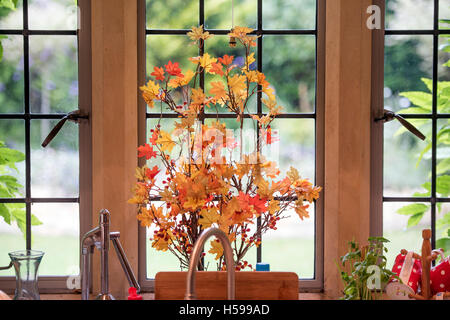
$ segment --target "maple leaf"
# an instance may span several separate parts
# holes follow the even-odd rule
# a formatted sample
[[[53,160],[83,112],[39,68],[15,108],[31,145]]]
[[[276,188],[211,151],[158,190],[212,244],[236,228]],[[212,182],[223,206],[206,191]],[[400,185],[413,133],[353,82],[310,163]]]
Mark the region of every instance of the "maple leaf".
[[[169,240],[166,240],[162,238],[157,238],[159,239],[155,239],[152,243],[152,247],[159,251],[163,251],[164,252],[168,250],[169,244]]]
[[[164,69],[161,67],[156,67],[155,65],[154,70],[151,74],[151,75],[155,77],[156,80],[164,81],[165,79],[164,73]]]
[[[273,200],[268,202],[268,208],[267,206],[268,212],[272,215],[273,215],[278,211],[280,210],[279,201]]]
[[[209,251],[208,252],[216,255],[215,260],[219,260],[222,257],[223,253],[223,248],[221,244],[218,240],[211,240],[210,243],[211,247]]]
[[[250,198],[249,202],[250,206],[251,204],[256,211],[256,212],[261,213],[265,212],[267,209],[266,205],[267,201],[265,199],[261,199],[258,195],[255,196]]]
[[[221,63],[212,63],[209,72],[212,74],[217,74],[221,76],[223,76],[224,72],[223,71],[223,67]]]
[[[223,57],[219,57],[218,59],[221,64],[222,62],[222,64],[227,66],[231,64],[232,64],[234,57],[235,56],[228,56],[226,53]]]
[[[217,59],[213,57],[212,57],[207,53],[204,54],[204,55],[199,58],[199,60],[200,66],[204,68],[206,72],[210,72],[213,63],[217,62]]]
[[[248,69],[252,63],[256,61],[255,57],[254,56],[254,52],[251,53],[251,54],[246,57],[246,61],[245,70],[248,66]]]
[[[213,95],[216,100],[216,101],[220,101],[222,99],[227,98],[227,92],[225,89],[224,83],[220,81],[216,81],[218,82],[211,82],[212,89],[211,87],[210,92]]]
[[[157,84],[153,81],[149,80],[146,86],[141,86],[140,89],[142,91],[142,95],[145,101],[150,108],[154,108],[154,99],[158,99],[159,93],[160,88],[158,84]]]
[[[207,228],[211,227],[212,224],[217,222],[219,220],[220,216],[218,213],[216,208],[211,208],[209,209],[202,209],[200,213],[201,217],[198,221],[198,222],[203,228]]]
[[[246,87],[245,80],[246,82],[246,77],[242,75],[236,74],[232,77],[228,77],[228,82],[229,86],[234,92],[238,92],[245,89]]]
[[[174,147],[177,144],[171,139],[171,135],[167,132],[162,130],[160,132],[160,138],[155,142],[160,145],[161,145],[161,150],[171,152]]]
[[[309,214],[307,210],[309,206],[308,204],[304,205],[303,206],[303,201],[299,200],[298,199],[295,203],[295,211],[299,216],[302,221],[305,218],[309,218]]]
[[[172,63],[170,60],[165,66],[165,68],[168,73],[173,76],[179,76],[181,73],[181,69],[179,68],[179,64],[178,62]]]
[[[286,175],[290,180],[293,183],[300,179],[300,177],[299,173],[297,169],[291,166],[289,170]]]
[[[152,169],[146,168],[145,175],[146,175],[148,179],[153,180],[155,177],[160,171],[158,167],[159,166],[154,166]]]
[[[146,143],[145,145],[138,147],[138,151],[139,151],[138,157],[145,157],[147,161],[148,160],[157,156],[157,154],[150,145]]]
[[[192,94],[191,98],[192,100],[192,104],[197,105],[201,105],[205,103],[206,96],[201,88],[195,89],[196,88],[192,88]]]
[[[192,197],[188,197],[184,204],[183,205],[184,208],[190,210],[188,209],[196,210],[199,208],[203,207],[205,203],[205,201],[201,199],[196,199]]]
[[[137,214],[137,219],[141,222],[141,226],[145,227],[149,227],[152,225],[153,221],[153,216],[152,216],[150,211],[143,207],[142,207],[138,215]]]
[[[203,28],[203,24],[198,27],[192,26],[192,31],[188,32],[187,34],[191,40],[197,41],[201,40],[205,40],[212,37],[213,35],[212,36],[209,32],[205,32]]]

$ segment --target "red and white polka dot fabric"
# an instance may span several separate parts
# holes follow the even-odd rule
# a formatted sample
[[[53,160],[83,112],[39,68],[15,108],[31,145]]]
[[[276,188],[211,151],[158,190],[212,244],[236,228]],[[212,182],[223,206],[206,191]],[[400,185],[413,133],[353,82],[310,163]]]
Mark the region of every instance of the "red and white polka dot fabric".
[[[420,259],[413,259],[411,251],[411,256],[400,254],[396,257],[392,272],[396,273],[402,280],[404,284],[405,284],[412,288],[415,293],[418,291],[421,280],[422,268]],[[396,279],[393,280],[396,281]]]
[[[412,298],[408,297],[418,292],[419,287],[421,280],[422,268],[420,259],[413,258],[413,252],[410,251],[406,254],[400,254],[396,257],[392,271],[400,278],[401,282],[397,279],[392,277],[390,281],[386,287],[386,292],[390,299],[399,300],[408,300]]]
[[[450,257],[445,258],[441,252],[441,258],[442,256],[441,262],[431,269],[430,274],[430,283],[432,294],[434,295],[440,292],[450,292]]]

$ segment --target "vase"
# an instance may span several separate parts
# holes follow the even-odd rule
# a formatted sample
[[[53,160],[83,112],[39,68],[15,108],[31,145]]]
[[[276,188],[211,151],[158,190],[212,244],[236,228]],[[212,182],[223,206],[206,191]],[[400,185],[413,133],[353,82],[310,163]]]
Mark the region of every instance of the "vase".
[[[9,252],[10,258],[15,270],[16,278],[16,286],[14,300],[40,300],[40,297],[38,289],[38,269],[43,256],[44,252],[32,250],[25,250],[21,251]]]

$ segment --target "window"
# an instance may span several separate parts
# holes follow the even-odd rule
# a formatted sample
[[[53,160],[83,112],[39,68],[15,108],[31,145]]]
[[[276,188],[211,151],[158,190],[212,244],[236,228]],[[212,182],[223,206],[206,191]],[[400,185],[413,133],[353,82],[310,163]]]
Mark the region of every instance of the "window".
[[[272,128],[279,130],[281,143],[279,164],[281,171],[285,173],[291,165],[298,168],[303,177],[307,177],[317,185],[323,185],[321,125],[322,107],[316,98],[322,87],[318,69],[320,62],[318,29],[321,19],[321,1],[309,0],[296,1],[286,0],[247,0],[234,2],[234,25],[251,27],[260,36],[255,53],[256,61],[254,67],[265,73],[268,80],[275,88],[278,102],[285,107],[284,113],[277,118]],[[193,0],[187,1],[170,1],[153,0],[145,2],[146,50],[145,63],[148,75],[155,66],[162,66],[170,60],[179,62],[182,70],[190,69],[188,58],[201,54],[196,46],[191,46],[186,34],[192,26],[203,25],[206,31],[216,36],[207,41],[204,50],[215,56],[234,55],[237,60],[243,54],[239,47],[229,48],[227,34],[231,27],[232,1]],[[278,230],[263,235],[261,246],[246,254],[246,260],[255,265],[257,261],[269,263],[273,271],[295,271],[304,282],[302,288],[322,288],[322,208],[320,200],[310,212],[310,218],[300,222],[295,213],[279,224]],[[179,261],[168,253],[155,251],[148,240],[153,230],[141,230],[140,245],[141,262],[140,267],[140,278],[145,287],[152,288],[153,284],[151,280],[158,271],[179,271]],[[161,126],[172,128],[177,115],[164,113],[156,107],[146,111],[146,132],[153,128],[162,116]],[[234,114],[213,110],[205,110],[205,124],[218,117],[232,129],[236,123]],[[251,112],[255,114],[263,114],[261,102],[255,100]],[[203,86],[209,92],[209,75],[204,78]],[[214,266],[213,258],[207,255],[204,260]],[[146,139],[142,130],[141,142]]]
[[[384,235],[390,240],[388,261],[393,262],[401,248],[421,252],[421,229],[430,228],[433,234],[432,243],[433,248],[444,248],[449,254],[450,246],[450,204],[449,142],[448,138],[450,107],[450,66],[449,62],[450,58],[450,2],[445,0],[422,1],[388,0],[386,5],[384,107],[400,114],[425,134],[427,140],[423,141],[411,134],[397,122],[386,123],[384,127],[384,212],[383,219]]]
[[[9,261],[8,252],[27,249],[41,250],[45,252],[39,271],[41,288],[66,288],[63,276],[79,273],[79,239],[80,233],[79,196],[79,130],[77,124],[67,122],[53,141],[44,149],[41,144],[54,125],[67,113],[77,109],[79,104],[78,71],[77,4],[71,0],[19,0],[15,10],[0,9],[0,33],[4,50],[3,59],[0,64],[0,139],[10,148],[21,151],[25,156],[23,161],[18,163],[17,171],[1,166],[0,173],[13,175],[23,187],[14,196],[0,197],[0,205],[6,206],[11,211],[16,208],[23,211],[23,233],[14,222],[10,227],[0,218],[0,266],[8,265]],[[13,269],[0,272],[3,280],[13,275]]]

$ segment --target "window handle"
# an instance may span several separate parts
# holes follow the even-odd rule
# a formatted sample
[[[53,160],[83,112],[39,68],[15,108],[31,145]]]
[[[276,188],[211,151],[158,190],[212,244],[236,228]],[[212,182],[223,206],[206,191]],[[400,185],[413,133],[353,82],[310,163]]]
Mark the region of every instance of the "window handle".
[[[84,113],[80,110],[79,109],[68,113],[58,122],[48,135],[42,144],[42,147],[45,148],[56,136],[59,132],[63,126],[68,120],[73,122],[78,123],[80,119],[89,119],[89,114]]]
[[[408,130],[420,139],[425,140],[426,138],[418,129],[404,118],[397,114],[389,110],[385,109],[384,108],[384,113],[382,118],[378,118],[374,121],[379,121],[388,122],[393,120],[396,119]]]

